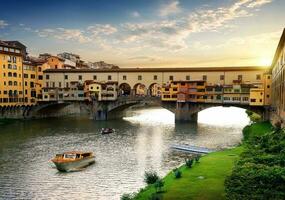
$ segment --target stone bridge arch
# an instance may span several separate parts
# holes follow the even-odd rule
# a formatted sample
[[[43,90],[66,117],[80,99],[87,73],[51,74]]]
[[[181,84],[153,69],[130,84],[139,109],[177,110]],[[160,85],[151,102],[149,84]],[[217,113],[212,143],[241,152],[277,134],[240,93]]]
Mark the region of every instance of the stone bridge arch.
[[[261,106],[253,106],[238,104],[224,104],[204,103],[177,103],[175,111],[175,120],[178,121],[190,121],[197,122],[199,112],[205,110],[209,108],[222,106],[225,107],[235,107],[244,109],[249,110],[258,114],[261,116],[263,120],[268,120],[269,118],[269,109],[265,107]]]

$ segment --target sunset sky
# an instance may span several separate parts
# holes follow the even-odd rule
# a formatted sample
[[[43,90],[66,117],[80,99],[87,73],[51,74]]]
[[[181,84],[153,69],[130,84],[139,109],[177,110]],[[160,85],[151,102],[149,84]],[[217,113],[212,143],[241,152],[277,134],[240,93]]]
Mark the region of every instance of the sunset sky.
[[[56,54],[64,51],[79,54],[85,61],[98,61],[103,60],[108,63],[116,64],[122,67],[187,67],[221,66],[262,65],[270,64],[283,29],[285,16],[285,0],[279,0],[171,0],[167,1],[141,0],[84,0],[80,1],[70,0],[28,0],[24,1],[14,0],[0,0],[1,9],[0,16],[0,40],[19,40],[27,46],[30,54],[35,56],[45,52]]]

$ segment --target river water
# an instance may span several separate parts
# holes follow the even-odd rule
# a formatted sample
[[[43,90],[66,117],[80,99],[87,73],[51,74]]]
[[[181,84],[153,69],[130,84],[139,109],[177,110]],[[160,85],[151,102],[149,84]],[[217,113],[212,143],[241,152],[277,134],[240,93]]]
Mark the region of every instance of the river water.
[[[158,172],[160,176],[164,176],[170,170],[182,164],[188,154],[170,149],[171,144],[187,144],[215,148],[225,148],[238,144],[242,138],[241,130],[249,121],[243,109],[217,107],[200,112],[198,123],[174,123],[174,115],[165,109],[157,108],[142,109],[129,112],[128,116],[121,120],[101,122],[96,122],[84,117],[73,117],[58,119],[50,119],[27,121],[21,121],[0,125],[0,199],[87,199],[118,200],[122,194],[138,191],[139,188],[144,187],[143,176],[146,170],[152,169]],[[96,163],[80,171],[66,173],[58,172],[50,161],[55,154],[72,150],[93,151],[96,155]],[[98,131],[103,127],[111,127],[116,129],[116,133],[102,136]]]

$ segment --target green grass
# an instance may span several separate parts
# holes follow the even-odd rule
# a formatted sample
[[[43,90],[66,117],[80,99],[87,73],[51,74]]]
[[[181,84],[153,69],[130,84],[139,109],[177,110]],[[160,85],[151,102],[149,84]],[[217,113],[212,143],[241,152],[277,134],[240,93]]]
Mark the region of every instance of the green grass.
[[[266,133],[272,130],[273,127],[270,122],[258,122],[247,126],[243,129],[244,139],[245,140],[247,140],[253,137],[258,136],[264,135]]]
[[[240,146],[235,148],[218,152],[211,153],[205,156],[200,159],[200,163],[195,163],[192,168],[188,168],[183,165],[180,169],[182,172],[182,178],[178,179],[174,179],[174,175],[171,171],[164,179],[164,188],[163,199],[177,199],[175,200],[184,199],[200,199],[198,200],[207,199],[225,199],[224,182],[226,176],[230,175],[233,166],[239,155],[244,148]],[[150,196],[155,192],[155,188],[152,186],[147,186],[143,191],[139,193],[136,199],[141,200],[149,199]],[[203,179],[198,178],[203,176]]]
[[[195,163],[192,168],[188,168],[184,165],[180,167],[182,174],[182,178],[178,179],[174,179],[174,175],[171,171],[164,179],[164,192],[162,195],[164,200],[186,200],[190,199],[203,200],[220,200],[225,199],[225,191],[224,182],[226,177],[230,175],[234,166],[235,161],[239,159],[239,155],[243,152],[244,148],[244,143],[241,146],[226,150],[212,153],[208,154],[204,156],[200,159],[200,163]],[[258,122],[245,127],[243,131],[245,137],[245,141],[252,137],[257,136],[263,135],[268,132],[272,130],[272,125],[268,122]],[[149,199],[155,192],[154,186],[150,185],[145,188],[137,195],[135,199],[140,200],[145,200]],[[205,177],[202,179],[197,177]]]

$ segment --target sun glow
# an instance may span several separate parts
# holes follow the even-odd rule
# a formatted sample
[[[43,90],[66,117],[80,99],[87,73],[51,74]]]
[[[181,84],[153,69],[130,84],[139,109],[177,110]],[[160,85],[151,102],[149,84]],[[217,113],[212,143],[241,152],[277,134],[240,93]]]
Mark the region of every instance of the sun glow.
[[[270,66],[271,65],[272,59],[268,57],[263,57],[259,59],[259,64],[265,66]]]

